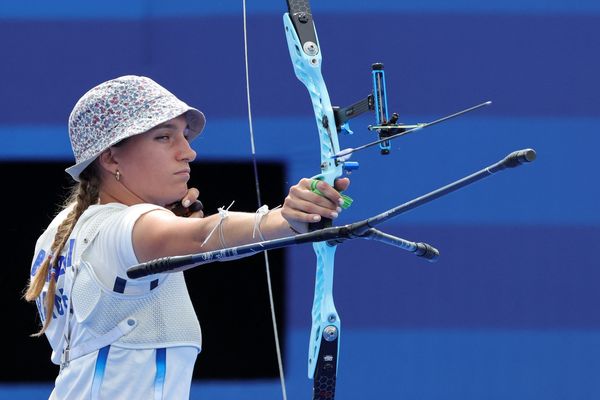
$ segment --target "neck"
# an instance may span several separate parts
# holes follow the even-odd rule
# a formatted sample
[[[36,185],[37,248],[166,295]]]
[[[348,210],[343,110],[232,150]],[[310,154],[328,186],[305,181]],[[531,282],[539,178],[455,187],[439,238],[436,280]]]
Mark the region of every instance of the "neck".
[[[112,181],[109,179],[107,184],[103,185],[99,194],[99,204],[115,203],[113,202],[124,204],[128,206],[148,202],[128,188],[125,184],[120,181],[116,181],[113,177]]]

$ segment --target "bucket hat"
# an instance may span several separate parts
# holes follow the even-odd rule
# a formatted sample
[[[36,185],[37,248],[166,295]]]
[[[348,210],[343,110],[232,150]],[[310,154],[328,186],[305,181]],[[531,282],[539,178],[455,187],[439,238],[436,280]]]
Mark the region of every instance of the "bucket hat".
[[[188,140],[192,140],[204,129],[205,117],[202,112],[189,106],[163,87],[148,77],[131,75],[127,75],[104,82],[91,89],[78,100],[69,117],[69,134],[72,148],[76,163],[65,170],[78,182],[79,174],[105,150],[126,138],[146,132],[156,126],[179,116],[185,114],[188,126]]]

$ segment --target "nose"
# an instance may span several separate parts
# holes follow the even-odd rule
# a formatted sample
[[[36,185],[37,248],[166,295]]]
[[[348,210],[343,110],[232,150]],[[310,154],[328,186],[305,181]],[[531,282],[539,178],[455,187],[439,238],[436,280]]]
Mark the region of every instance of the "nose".
[[[179,159],[191,162],[195,160],[197,154],[195,150],[191,147],[190,142],[185,138],[180,142],[182,142],[181,149],[179,155]]]

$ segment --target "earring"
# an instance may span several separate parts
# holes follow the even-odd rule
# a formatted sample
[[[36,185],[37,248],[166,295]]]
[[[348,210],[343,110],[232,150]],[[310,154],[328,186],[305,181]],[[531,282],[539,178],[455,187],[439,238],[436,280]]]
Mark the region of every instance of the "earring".
[[[120,179],[121,175],[119,170],[116,170],[115,175],[115,177],[116,181],[120,181]]]

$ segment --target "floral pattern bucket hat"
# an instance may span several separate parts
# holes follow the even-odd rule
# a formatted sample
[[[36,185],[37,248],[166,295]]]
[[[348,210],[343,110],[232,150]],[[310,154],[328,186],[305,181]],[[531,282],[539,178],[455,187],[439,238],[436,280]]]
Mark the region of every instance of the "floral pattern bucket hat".
[[[204,129],[205,117],[202,112],[189,106],[150,78],[139,76],[127,75],[104,82],[90,90],[79,99],[69,116],[69,133],[76,164],[65,170],[77,181],[81,172],[89,165],[106,149],[124,139],[147,131],[156,126],[179,116],[185,114],[188,126],[188,140],[192,140]]]

